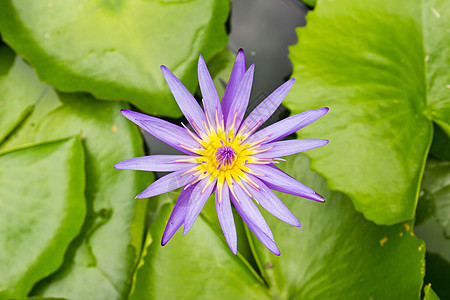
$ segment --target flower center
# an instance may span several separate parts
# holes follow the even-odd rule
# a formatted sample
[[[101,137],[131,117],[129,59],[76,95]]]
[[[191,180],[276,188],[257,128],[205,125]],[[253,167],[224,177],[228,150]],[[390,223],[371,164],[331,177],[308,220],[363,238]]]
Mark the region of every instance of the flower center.
[[[236,158],[236,153],[234,149],[230,146],[223,146],[216,149],[215,158],[218,163],[218,165],[217,169],[231,169]]]

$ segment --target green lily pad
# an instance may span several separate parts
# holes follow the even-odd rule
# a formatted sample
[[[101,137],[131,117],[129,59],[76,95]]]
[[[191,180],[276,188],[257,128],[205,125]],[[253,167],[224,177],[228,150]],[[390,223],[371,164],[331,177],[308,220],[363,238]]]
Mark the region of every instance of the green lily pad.
[[[432,136],[432,119],[450,135],[449,51],[450,37],[447,30],[450,2],[445,0],[414,0],[405,2],[400,0],[363,1],[343,0],[325,0],[318,2],[316,8],[307,15],[307,27],[298,29],[299,43],[290,48],[290,55],[294,68],[293,76],[297,81],[284,103],[295,113],[309,109],[330,106],[330,111],[326,117],[298,132],[304,137],[326,138],[331,141],[327,146],[307,153],[312,159],[312,168],[327,178],[330,189],[343,192],[351,198],[357,210],[363,213],[366,218],[378,224],[389,225],[413,219],[421,178]]]
[[[0,271],[0,299],[22,298],[26,296],[35,282],[52,273],[62,264],[65,252],[70,243],[79,232],[84,221],[86,210],[84,194],[85,181],[84,168],[84,157],[82,145],[78,138],[69,138],[25,147],[0,153]]]
[[[425,297],[424,295],[424,300],[438,300],[440,299],[431,287],[431,284],[428,285],[424,287],[424,291]]]
[[[430,157],[427,162],[424,174],[419,201],[416,213],[416,220],[421,221],[416,223],[415,230],[416,235],[424,240],[427,246],[426,261],[426,275],[423,283],[431,283],[435,292],[444,299],[450,298],[450,291],[448,288],[448,279],[450,275],[450,226],[450,162],[446,161],[440,161]]]
[[[426,275],[424,279],[424,284],[428,283],[433,285],[433,291],[443,299],[450,299],[450,291],[448,287],[448,278],[450,278],[450,262],[437,254],[430,253],[427,248],[427,252],[425,257],[426,263]]]
[[[302,223],[302,227],[297,228],[284,223],[264,212],[266,218],[281,252],[279,257],[274,255],[268,250],[251,234],[256,257],[261,267],[261,272],[268,283],[274,299],[386,299],[418,299],[421,290],[425,264],[425,244],[413,235],[411,222],[389,226],[378,226],[364,218],[362,214],[356,212],[350,200],[341,193],[327,191],[325,179],[309,170],[309,159],[303,155],[294,155],[286,162],[280,164],[280,168],[324,196],[328,200],[323,204],[286,194],[276,193],[280,198]],[[395,281],[395,289],[391,288]]]
[[[151,227],[147,237],[146,248],[136,274],[134,286],[130,296],[129,300],[163,299],[270,299],[266,288],[260,278],[237,256],[230,251],[225,241],[218,237],[216,232],[202,216],[197,219],[193,228],[186,236],[182,238],[180,230],[164,247],[160,245],[163,232],[173,206],[166,203],[161,208],[160,213]],[[167,193],[159,198],[172,197],[167,202],[175,201],[177,193]]]
[[[0,37],[0,76],[2,77],[8,74],[8,73],[14,62],[15,54],[14,52],[1,41],[1,35]]]
[[[430,217],[435,217],[437,222],[442,226],[445,236],[450,240],[450,162],[446,161],[441,161],[433,159],[430,159],[427,163],[423,179],[420,202],[423,198],[430,197],[433,203],[433,210]]]
[[[144,235],[145,222],[146,200],[134,200],[135,195],[144,189],[153,177],[151,172],[134,172],[118,171],[112,167],[115,163],[129,158],[144,155],[142,140],[136,127],[125,119],[120,113],[121,108],[130,108],[126,104],[119,102],[107,102],[99,101],[87,94],[74,94],[56,93],[50,87],[41,98],[30,117],[10,138],[2,147],[5,149],[29,143],[76,135],[80,135],[86,150],[86,181],[87,219],[80,234],[69,248],[63,265],[60,270],[36,286],[32,293],[34,295],[61,297],[71,299],[123,299],[128,293],[131,276],[139,257]],[[30,67],[27,72],[33,72]]]
[[[36,69],[40,78],[62,91],[89,91],[100,99],[115,100],[126,99],[147,113],[180,116],[181,114],[164,80],[159,68],[162,63],[170,68],[191,91],[195,90],[197,83],[197,61],[200,53],[207,60],[226,46],[227,38],[224,24],[228,16],[229,2],[225,0],[157,1],[132,0],[116,1],[50,1],[46,0],[20,1],[8,1],[0,2],[0,31],[5,41],[18,53],[26,57]]]
[[[253,255],[248,239],[245,229],[244,221],[242,219],[235,208],[232,205],[233,216],[237,234],[237,249],[241,258],[247,262],[252,268],[257,269],[258,267]],[[219,238],[223,240],[224,243],[226,243],[225,237],[219,221],[218,219],[215,202],[215,198],[214,193],[207,201],[203,209],[202,210],[201,214],[204,219],[216,233]]]
[[[39,287],[36,291],[39,295],[65,297],[71,299],[90,299],[87,297],[95,295],[95,299],[121,299],[127,294],[132,272],[139,256],[143,236],[146,201],[136,201],[134,197],[150,180],[152,173],[119,172],[111,167],[117,162],[132,157],[143,155],[142,141],[136,128],[121,116],[120,109],[128,107],[120,103],[102,103],[86,95],[59,94],[63,105],[52,112],[38,124],[38,130],[35,134],[37,139],[46,139],[75,132],[79,132],[86,144],[87,154],[87,183],[88,219],[80,237],[73,246],[62,269]],[[138,223],[132,222],[139,219]]]
[[[0,64],[3,72],[0,73],[0,143],[32,112],[34,105],[40,98],[48,88],[48,86],[40,82],[35,73],[30,71],[30,67],[28,66],[8,48],[4,45],[0,47]]]

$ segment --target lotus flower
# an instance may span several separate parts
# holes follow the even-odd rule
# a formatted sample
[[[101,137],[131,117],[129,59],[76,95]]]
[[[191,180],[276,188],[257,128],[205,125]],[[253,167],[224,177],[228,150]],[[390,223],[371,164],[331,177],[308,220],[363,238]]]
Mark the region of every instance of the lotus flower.
[[[273,113],[281,103],[294,83],[294,79],[287,81],[273,92],[263,101],[244,119],[250,96],[254,72],[254,64],[245,71],[245,61],[243,49],[239,51],[221,102],[202,55],[199,59],[198,68],[199,83],[203,99],[203,109],[191,94],[167,67],[161,65],[161,70],[176,101],[191,126],[178,126],[161,119],[128,110],[121,110],[124,116],[155,137],[184,153],[186,155],[155,155],[133,158],[116,164],[115,168],[120,169],[165,172],[173,172],[155,181],[135,198],[148,198],[183,187],[175,204],[162,237],[162,245],[166,244],[178,229],[184,224],[183,235],[190,230],[210,195],[215,192],[215,202],[218,218],[226,240],[232,252],[237,254],[237,239],[231,203],[250,229],[267,248],[276,255],[281,255],[271,231],[256,205],[260,205],[273,215],[283,221],[294,226],[300,227],[300,222],[279,199],[272,190],[278,191],[322,202],[325,200],[310,188],[299,182],[275,166],[281,157],[323,146],[329,141],[321,139],[304,139],[286,140],[282,139],[317,120],[329,111],[326,107],[307,111],[289,117],[257,131]]]

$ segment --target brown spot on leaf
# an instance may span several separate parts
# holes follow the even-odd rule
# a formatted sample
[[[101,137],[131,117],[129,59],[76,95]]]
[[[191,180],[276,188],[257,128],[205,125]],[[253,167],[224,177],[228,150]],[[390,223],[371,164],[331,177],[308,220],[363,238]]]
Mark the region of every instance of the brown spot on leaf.
[[[266,269],[270,269],[273,268],[273,263],[272,262],[268,262],[265,266]]]
[[[113,125],[111,128],[112,132],[117,132],[118,128],[117,125]]]
[[[380,245],[381,246],[382,246],[388,241],[388,237],[386,236],[384,237],[379,241]]]

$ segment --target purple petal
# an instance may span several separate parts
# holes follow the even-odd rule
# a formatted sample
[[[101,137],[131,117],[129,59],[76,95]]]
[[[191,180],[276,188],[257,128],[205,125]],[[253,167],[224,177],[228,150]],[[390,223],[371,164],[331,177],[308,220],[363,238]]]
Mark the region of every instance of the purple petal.
[[[254,109],[242,124],[243,125],[247,124],[241,135],[251,130],[260,126],[272,115],[282,102],[293,85],[296,79],[293,78],[279,87],[273,92]]]
[[[212,79],[202,56],[200,54],[198,65],[198,73],[199,83],[201,91],[204,101],[204,107],[210,122],[213,126],[216,125],[215,128],[220,125],[220,123],[223,119],[222,109],[217,91],[215,87]],[[216,112],[217,110],[219,124],[216,124]]]
[[[252,64],[244,75],[243,79],[242,79],[238,88],[234,99],[229,110],[227,119],[226,124],[226,128],[229,129],[232,125],[233,121],[235,125],[234,129],[236,134],[242,121],[249,102],[250,95],[253,81],[254,69],[254,64]]]
[[[312,123],[327,113],[329,109],[328,107],[324,107],[319,109],[306,111],[289,117],[267,127],[257,132],[251,136],[245,141],[248,143],[252,143],[262,139],[268,137],[263,143],[268,143],[282,138],[291,134],[308,125]]]
[[[253,201],[244,191],[238,184],[233,184],[232,188],[237,198],[237,201],[233,201],[234,206],[240,211],[240,215],[244,214],[247,218],[265,234],[273,240],[273,235],[268,225]]]
[[[329,140],[319,139],[296,139],[292,140],[280,141],[262,145],[262,146],[256,149],[258,151],[270,148],[272,149],[253,155],[258,158],[274,158],[286,156],[305,151],[321,147],[327,144]]]
[[[191,169],[189,166],[189,168],[174,172],[164,176],[160,178],[154,182],[141,193],[135,197],[138,199],[148,198],[174,190],[183,186],[187,184],[193,180],[193,175],[189,174],[183,175],[182,174]]]
[[[221,104],[223,112],[225,122],[226,124],[228,114],[235,97],[237,90],[245,72],[245,57],[244,52],[241,48],[237,54],[236,58],[230,77],[223,96]]]
[[[136,170],[146,171],[163,172],[176,171],[190,167],[194,167],[196,165],[194,163],[176,162],[177,160],[188,159],[194,156],[174,155],[150,155],[152,156],[147,156],[132,158],[118,163],[113,166],[117,169]]]
[[[188,211],[184,222],[183,235],[187,233],[193,225],[198,216],[203,208],[208,198],[212,193],[215,186],[216,178],[204,189],[204,188],[208,183],[211,177],[208,177],[201,180],[195,187],[190,198],[189,203]]]
[[[221,200],[222,200],[219,204],[219,192],[220,191],[216,190],[215,199],[217,215],[226,240],[232,252],[235,254],[237,253],[237,237],[235,224],[231,207],[228,185],[224,184],[223,186]]]
[[[242,207],[238,205],[239,203],[234,197],[231,193],[231,199],[238,212],[244,221],[250,229],[257,237],[262,243],[265,247],[267,247],[270,251],[276,255],[280,256],[280,252],[276,244],[273,239],[263,232],[260,227],[254,224],[248,216],[242,209]]]
[[[293,178],[278,168],[272,165],[263,165],[249,164],[248,166],[252,171],[261,174],[265,175],[258,178],[262,181],[271,189],[290,194],[314,200],[321,202],[324,202],[324,198],[315,192],[310,188],[298,181]]]
[[[187,213],[189,199],[193,190],[193,186],[181,191],[171,214],[169,218],[164,232],[162,238],[161,245],[164,246],[171,238],[184,222],[185,217]]]
[[[247,174],[258,186],[259,190],[257,190],[247,183],[246,186],[249,191],[254,199],[258,202],[270,213],[281,220],[296,227],[300,227],[301,225],[299,221],[295,216],[284,204],[266,185],[257,178],[251,174]]]
[[[200,135],[206,134],[205,126],[204,125],[206,120],[204,112],[199,105],[196,100],[188,90],[184,86],[174,74],[166,67],[162,65],[161,68],[162,72],[169,87],[179,107],[186,118],[191,125],[196,131]]]
[[[186,149],[185,147],[193,149],[203,148],[197,141],[188,134],[186,130],[182,128],[164,120],[154,117],[139,113],[124,109],[122,109],[121,112],[124,116],[146,131],[151,134],[158,139],[162,141],[176,149],[181,151],[187,154],[192,154],[193,152]]]

